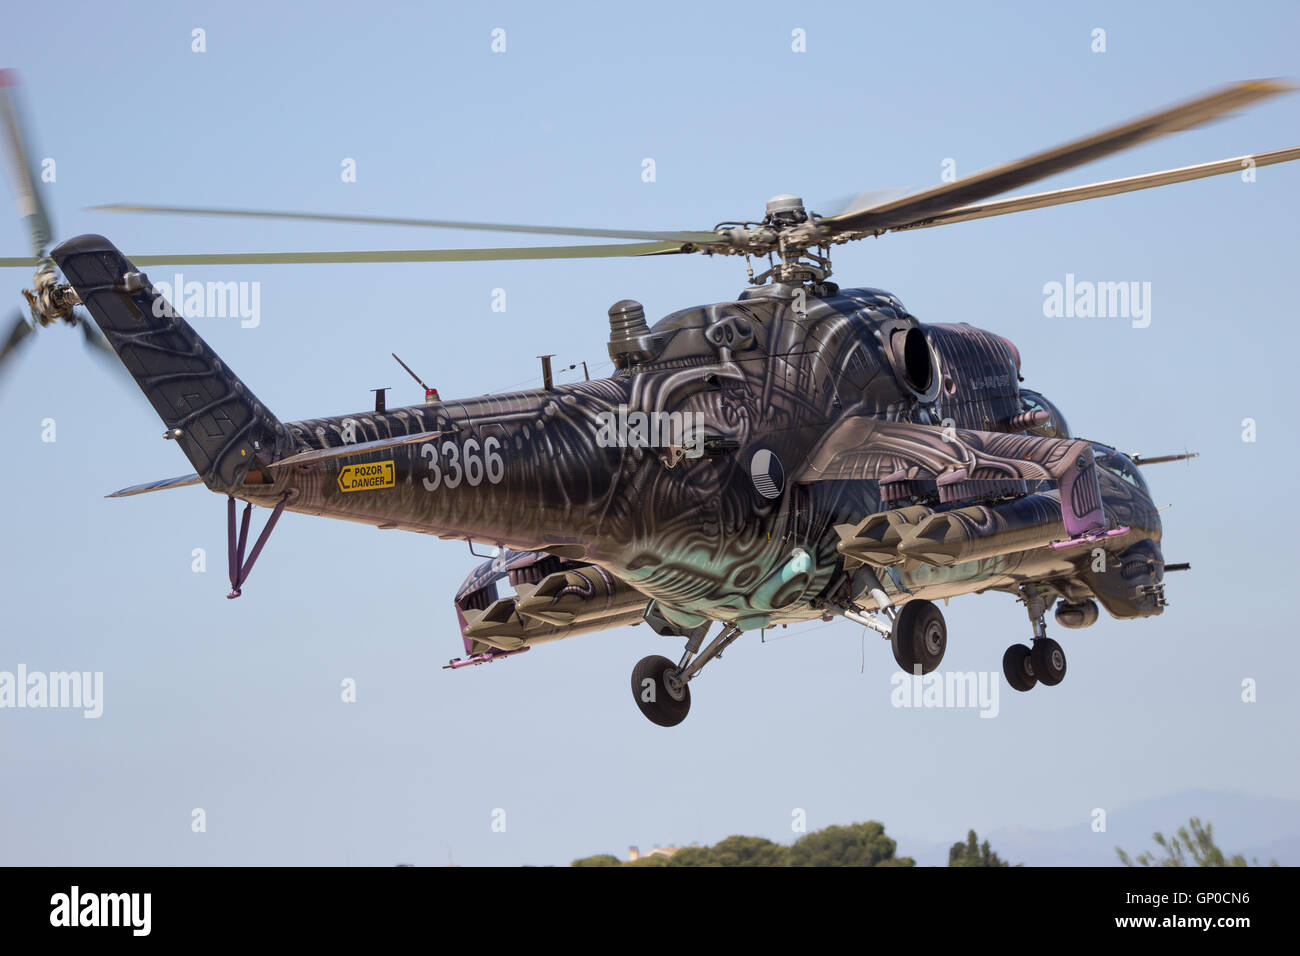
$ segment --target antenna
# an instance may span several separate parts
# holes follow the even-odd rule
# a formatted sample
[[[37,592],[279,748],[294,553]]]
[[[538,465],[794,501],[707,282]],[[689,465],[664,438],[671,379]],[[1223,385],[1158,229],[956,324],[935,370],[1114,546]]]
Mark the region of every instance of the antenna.
[[[440,398],[436,389],[432,388],[422,381],[416,373],[394,353],[389,353],[407,373],[424,389],[425,395],[425,404],[433,404],[439,402]]]
[[[392,356],[412,378],[426,390],[426,392],[430,390],[429,386],[423,382],[415,372],[394,353],[390,353]]]

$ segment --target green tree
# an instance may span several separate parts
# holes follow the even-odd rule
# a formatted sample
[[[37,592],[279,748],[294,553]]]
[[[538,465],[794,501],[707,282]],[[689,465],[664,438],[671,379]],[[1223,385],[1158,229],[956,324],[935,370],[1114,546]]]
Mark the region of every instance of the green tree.
[[[1120,846],[1115,849],[1122,863],[1127,866],[1158,867],[1245,867],[1249,865],[1259,866],[1257,858],[1249,862],[1239,853],[1228,858],[1214,841],[1212,827],[1208,822],[1203,824],[1199,818],[1192,816],[1187,827],[1180,827],[1172,838],[1166,838],[1160,831],[1154,834],[1153,839],[1163,856],[1149,850],[1132,859]],[[1277,866],[1276,859],[1270,865]]]
[[[896,842],[885,835],[883,823],[872,821],[844,826],[833,826],[806,834],[789,847],[760,837],[732,835],[711,847],[690,846],[682,848],[670,857],[646,856],[634,862],[623,862],[608,854],[592,856],[573,861],[574,866],[768,867],[791,866],[916,866],[913,858],[896,856]]]
[[[843,826],[832,826],[806,834],[796,841],[789,851],[790,866],[915,866],[915,861],[908,857],[895,857],[896,842],[885,835],[883,824],[874,821]]]
[[[670,866],[723,866],[730,867],[789,866],[790,848],[759,837],[732,835],[712,847],[688,847],[680,850],[670,858]]]
[[[949,852],[949,867],[1006,867],[1010,865],[991,850],[989,842],[985,840],[982,845],[978,843],[976,832],[972,829],[968,833],[966,843],[954,843]]]
[[[679,849],[668,861],[668,865],[676,867],[686,866],[691,867],[698,867],[719,866],[712,847],[689,846]]]
[[[633,861],[624,862],[622,866],[645,867],[663,867],[671,865],[670,858],[658,855],[652,855],[648,854]]]

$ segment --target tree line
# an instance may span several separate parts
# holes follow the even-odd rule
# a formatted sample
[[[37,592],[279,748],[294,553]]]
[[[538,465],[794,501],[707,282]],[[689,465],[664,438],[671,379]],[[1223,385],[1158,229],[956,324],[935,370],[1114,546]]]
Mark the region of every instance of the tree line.
[[[631,862],[607,853],[576,859],[571,866],[764,867],[851,867],[916,866],[914,858],[898,855],[896,841],[885,834],[885,825],[874,820],[845,826],[835,825],[807,833],[788,846],[761,837],[732,835],[711,846],[689,846],[677,850],[670,856],[648,855]],[[1193,817],[1187,826],[1179,828],[1171,839],[1158,832],[1152,836],[1156,847],[1132,857],[1121,848],[1115,847],[1120,861],[1127,866],[1160,867],[1200,866],[1211,867],[1259,865],[1257,860],[1246,861],[1241,855],[1226,855],[1214,841],[1212,825]],[[988,840],[981,842],[972,828],[964,841],[955,842],[949,849],[948,867],[1007,867],[1012,865],[993,851]]]

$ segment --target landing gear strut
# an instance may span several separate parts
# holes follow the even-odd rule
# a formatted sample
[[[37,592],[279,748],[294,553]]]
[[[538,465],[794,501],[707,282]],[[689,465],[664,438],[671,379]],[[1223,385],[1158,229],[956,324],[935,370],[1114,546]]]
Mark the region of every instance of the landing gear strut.
[[[742,631],[734,625],[725,625],[720,633],[701,651],[701,646],[708,628],[705,624],[690,633],[683,658],[676,664],[667,658],[655,655],[644,658],[634,668],[631,684],[636,705],[648,719],[660,726],[675,726],[684,720],[690,710],[690,693],[688,684],[711,659],[721,656],[722,651],[741,635]]]
[[[1004,674],[1009,685],[1015,690],[1025,692],[1040,683],[1046,686],[1055,686],[1063,681],[1066,671],[1065,653],[1059,644],[1046,636],[1045,619],[1046,608],[1044,588],[1036,584],[1026,584],[1021,589],[1021,599],[1025,604],[1034,632],[1032,648],[1023,644],[1016,644],[1006,650],[1003,659]]]

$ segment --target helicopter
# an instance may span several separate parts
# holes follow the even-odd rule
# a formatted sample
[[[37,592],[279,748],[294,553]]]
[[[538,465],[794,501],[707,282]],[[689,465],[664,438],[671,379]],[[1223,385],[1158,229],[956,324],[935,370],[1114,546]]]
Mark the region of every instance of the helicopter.
[[[229,598],[237,598],[285,510],[464,541],[483,559],[453,596],[463,651],[446,669],[490,664],[563,638],[638,624],[685,644],[680,656],[649,655],[634,666],[630,689],[640,711],[657,726],[678,726],[690,712],[692,681],[744,634],[797,622],[845,618],[887,638],[898,667],[921,676],[941,666],[948,630],[937,600],[990,591],[1010,593],[1027,609],[1031,636],[1003,653],[1004,678],[1016,691],[1058,685],[1066,675],[1065,650],[1047,634],[1046,612],[1064,629],[1086,628],[1100,618],[1140,619],[1164,612],[1166,573],[1189,567],[1163,559],[1161,518],[1141,468],[1194,454],[1143,457],[1076,436],[1051,399],[1024,386],[1019,351],[1009,338],[965,324],[923,323],[890,291],[832,282],[831,251],[842,243],[1147,189],[1300,158],[1294,147],[1047,192],[994,197],[1111,154],[1201,124],[1294,87],[1277,79],[1237,83],[1035,155],[903,196],[863,199],[823,217],[790,193],[770,198],[761,219],[723,222],[703,231],[615,230],[135,204],[97,207],[122,213],[286,219],[594,237],[618,242],[570,246],[335,252],[274,252],[127,256],[102,235],[81,235],[47,250],[51,234],[6,72],[0,95],[19,205],[32,239],[33,257],[0,259],[0,267],[38,266],[3,359],[37,328],[63,322],[119,357],[195,471],[122,489],[113,498],[200,484],[227,498]],[[543,356],[543,387],[448,401],[427,386],[424,404],[388,409],[381,389],[371,410],[293,422],[281,422],[211,349],[141,271],[143,266],[460,261],[697,254],[744,257],[749,285],[732,300],[680,309],[651,324],[639,302],[622,299],[607,311],[611,377],[557,386]],[[271,511],[249,550],[252,507]]]

